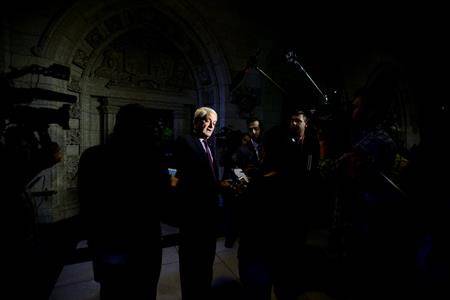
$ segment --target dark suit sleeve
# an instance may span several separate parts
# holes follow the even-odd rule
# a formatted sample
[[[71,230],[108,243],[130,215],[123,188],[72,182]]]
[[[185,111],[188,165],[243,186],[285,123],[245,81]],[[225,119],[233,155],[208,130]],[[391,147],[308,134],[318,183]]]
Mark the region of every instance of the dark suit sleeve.
[[[187,165],[185,157],[189,151],[189,148],[186,139],[187,138],[181,137],[176,140],[176,141],[174,149],[174,157],[175,167],[177,171],[176,176],[178,178],[182,178],[187,167]]]
[[[92,231],[87,228],[91,228],[95,225],[97,212],[103,209],[101,205],[103,182],[104,175],[101,172],[103,168],[102,164],[104,153],[101,146],[95,146],[88,149],[82,154],[79,162],[77,179],[78,181],[78,193],[80,205],[80,211],[84,229],[89,236]]]
[[[185,197],[198,197],[200,190],[205,198],[214,198],[218,191],[218,186],[207,157],[201,145],[194,136],[186,136],[177,140],[175,149],[174,150],[174,158],[177,171],[176,177],[179,179],[178,184],[178,189]]]
[[[83,212],[87,211],[86,205],[90,202],[89,198],[95,186],[93,182],[95,177],[95,165],[96,163],[94,151],[93,149],[88,149],[81,155],[78,167],[77,179],[78,181],[78,195],[80,200],[81,208]]]

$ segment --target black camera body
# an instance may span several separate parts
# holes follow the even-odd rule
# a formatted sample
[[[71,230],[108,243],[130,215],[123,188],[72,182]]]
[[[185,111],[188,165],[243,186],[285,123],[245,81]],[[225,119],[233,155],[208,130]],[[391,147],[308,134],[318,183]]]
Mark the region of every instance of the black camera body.
[[[32,130],[40,130],[48,128],[48,124],[59,124],[64,130],[69,130],[70,104],[77,103],[77,97],[73,95],[63,93],[39,88],[17,88],[12,86],[12,80],[27,74],[38,74],[64,80],[69,80],[70,74],[70,69],[62,65],[54,64],[48,67],[44,67],[36,65],[32,65],[19,69],[14,69],[0,77],[0,87],[2,98],[0,102],[0,122],[1,130],[7,124],[12,124],[23,125]],[[27,105],[37,99],[59,102],[71,103],[65,104],[59,109],[41,108],[36,108]]]
[[[61,108],[57,109],[41,108],[36,108],[28,106],[23,106],[19,105],[14,107],[11,112],[9,118],[10,123],[22,124],[29,128],[33,130],[38,130],[47,128],[49,124],[57,124],[66,130],[70,129],[69,125],[70,113],[70,104],[64,104]]]

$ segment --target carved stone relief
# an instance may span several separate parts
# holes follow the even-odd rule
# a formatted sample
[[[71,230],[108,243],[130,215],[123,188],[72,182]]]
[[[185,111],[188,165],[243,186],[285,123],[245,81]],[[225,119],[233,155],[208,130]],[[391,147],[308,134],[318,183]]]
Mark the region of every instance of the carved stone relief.
[[[71,129],[66,131],[66,145],[79,145],[80,143],[80,134],[79,129]]]
[[[107,48],[102,55],[102,60],[100,66],[95,69],[94,74],[97,77],[101,77],[111,79],[112,82],[116,82],[131,81],[132,74],[128,74],[124,69],[123,62],[123,53],[122,53],[111,48]]]
[[[70,117],[74,119],[80,119],[81,115],[81,110],[80,103],[78,102],[74,104],[71,107],[70,113]]]
[[[78,186],[77,185],[77,177],[76,179],[78,168],[79,156],[67,156],[64,161],[65,171],[66,169],[65,178],[68,187],[70,188]]]
[[[195,85],[191,74],[183,58],[176,48],[163,38],[152,33],[137,31],[123,36],[114,41],[100,56],[93,72],[94,76],[109,79],[106,87],[133,87],[144,88],[163,91],[180,91],[186,89],[194,89]]]
[[[80,82],[80,78],[78,77],[72,77],[70,81],[67,86],[67,89],[74,92],[79,92],[81,91]]]
[[[88,44],[93,48],[95,49],[99,47],[106,39],[104,35],[100,32],[99,28],[94,28],[86,37],[85,39]]]
[[[72,63],[77,66],[83,69],[85,69],[87,65],[89,59],[89,55],[83,50],[82,49],[78,49],[75,53]]]

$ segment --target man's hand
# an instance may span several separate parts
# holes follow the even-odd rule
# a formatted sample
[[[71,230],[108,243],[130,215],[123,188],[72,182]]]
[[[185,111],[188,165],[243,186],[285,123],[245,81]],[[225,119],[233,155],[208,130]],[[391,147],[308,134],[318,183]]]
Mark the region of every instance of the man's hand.
[[[172,188],[176,188],[178,184],[179,180],[178,178],[172,175],[171,177],[170,175],[169,182],[169,186]]]
[[[223,191],[229,190],[233,187],[232,180],[228,179],[224,180],[223,180],[219,182],[219,186],[221,190],[225,190]]]

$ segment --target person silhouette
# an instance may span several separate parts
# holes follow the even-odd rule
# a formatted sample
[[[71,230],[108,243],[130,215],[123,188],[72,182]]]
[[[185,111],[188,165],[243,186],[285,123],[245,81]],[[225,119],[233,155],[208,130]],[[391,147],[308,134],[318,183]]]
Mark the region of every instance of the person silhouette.
[[[83,152],[79,163],[78,180],[81,214],[85,223],[88,245],[93,255],[94,279],[100,283],[100,295],[102,300],[115,299],[156,299],[162,256],[160,218],[160,202],[166,192],[169,182],[168,176],[161,166],[161,155],[152,136],[154,130],[153,117],[149,110],[138,104],[129,104],[120,108],[111,138],[105,144],[92,147]]]

